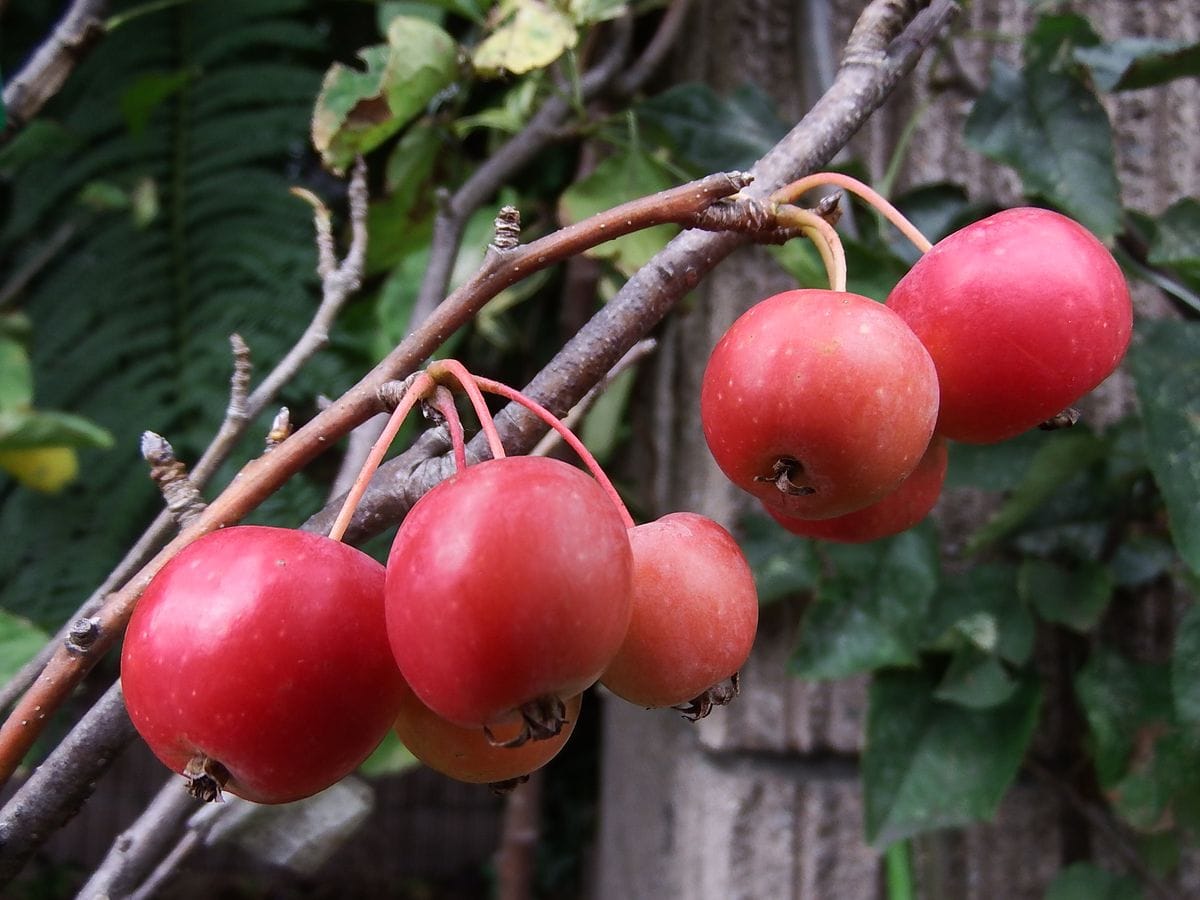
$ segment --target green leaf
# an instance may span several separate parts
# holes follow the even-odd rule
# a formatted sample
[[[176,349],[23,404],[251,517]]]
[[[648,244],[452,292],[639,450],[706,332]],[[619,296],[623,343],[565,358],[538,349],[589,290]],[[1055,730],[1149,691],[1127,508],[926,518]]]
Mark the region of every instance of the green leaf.
[[[825,550],[834,571],[819,580],[816,601],[806,609],[797,646],[791,661],[792,672],[803,678],[836,679],[890,665],[914,665],[926,617],[939,580],[936,540],[931,528],[924,525],[883,541],[862,545],[828,545]]]
[[[1158,218],[1148,258],[1152,264],[1172,268],[1194,283],[1200,284],[1200,202],[1193,198],[1187,197],[1174,203]]]
[[[1011,491],[1021,484],[1038,452],[1046,445],[1046,434],[1040,431],[1032,430],[1014,438],[994,444],[976,445],[951,442],[949,446],[949,463],[945,487],[973,487],[989,491]]]
[[[418,122],[406,131],[389,156],[385,170],[385,185],[390,195],[388,215],[405,215],[431,187],[430,179],[439,155],[444,151],[443,133],[431,122]]]
[[[630,150],[621,152],[602,161],[589,176],[573,184],[562,195],[560,201],[560,216],[565,223],[573,223],[630,200],[658,192],[674,185],[674,179],[657,160],[643,152]],[[679,232],[678,226],[667,224],[641,230],[602,244],[588,251],[589,256],[610,260],[623,275],[630,276],[644,265]]]
[[[602,466],[608,464],[617,448],[630,432],[628,413],[630,397],[638,369],[633,367],[619,374],[602,394],[596,398],[583,421],[579,436],[587,448]]]
[[[1170,571],[1177,561],[1178,557],[1172,544],[1154,535],[1136,534],[1121,543],[1113,556],[1110,568],[1116,585],[1128,588],[1133,588],[1145,586]]]
[[[129,130],[135,137],[143,134],[154,112],[163,106],[166,101],[184,89],[194,77],[194,73],[187,70],[163,71],[147,73],[133,81],[120,97],[120,109]]]
[[[971,709],[985,709],[995,707],[1007,701],[1017,689],[1018,683],[995,655],[981,651],[973,646],[964,646],[952,659],[950,665],[938,684],[935,693],[935,698]]]
[[[1045,900],[1143,900],[1144,896],[1136,879],[1132,877],[1113,874],[1090,863],[1076,862],[1062,869],[1049,886],[1045,895]]]
[[[576,23],[583,25],[606,21],[616,18],[624,14],[627,8],[626,0],[569,0],[569,8],[572,16]]]
[[[64,156],[75,148],[78,138],[62,124],[43,116],[30,122],[8,140],[7,144],[0,148],[0,175],[10,176],[32,161]]]
[[[1075,50],[1075,58],[1090,69],[1094,83],[1101,91],[1135,90],[1158,85],[1180,78],[1200,76],[1200,43],[1141,37],[1122,37],[1110,43]]]
[[[108,448],[113,445],[112,434],[84,417],[65,412],[24,410],[9,410],[0,413],[0,450],[28,449],[51,446]]]
[[[457,68],[457,46],[452,38],[436,24],[423,19],[401,16],[392,20],[388,30],[388,44],[364,48],[359,54],[367,69],[360,72],[337,63],[328,70],[317,99],[312,122],[312,139],[325,164],[335,171],[343,172],[356,155],[369,152],[395,133],[424,109],[434,97],[454,80]]]
[[[1098,779],[1103,788],[1111,790],[1125,775],[1136,745],[1169,730],[1174,714],[1169,670],[1165,665],[1135,664],[1105,646],[1093,651],[1087,663],[1075,678],[1076,693],[1087,718]]]
[[[967,644],[989,654],[994,654],[1014,665],[1023,665],[1032,655],[1035,633],[1035,621],[1018,594],[1016,567],[1000,563],[986,563],[948,574],[942,579],[923,625],[921,646],[926,649],[955,651]]]
[[[1027,194],[1042,197],[1075,218],[1102,239],[1111,238],[1119,229],[1121,209],[1110,124],[1105,110],[1091,91],[1073,75],[1038,66],[1019,71],[1000,61],[993,61],[991,80],[985,93],[977,101],[966,122],[966,141],[988,157],[1017,169]]]
[[[483,0],[421,0],[421,2],[381,2],[377,15],[380,32],[386,34],[391,21],[398,16],[408,16],[426,19],[440,24],[446,12],[452,13],[481,25],[485,23],[488,3]]]
[[[1145,321],[1140,323],[1139,332],[1129,356],[1142,415],[1149,465],[1166,503],[1171,534],[1179,553],[1194,572],[1200,573],[1200,455],[1195,451],[1200,444],[1200,392],[1195,388],[1200,382],[1200,322]]]
[[[1174,710],[1179,722],[1192,730],[1195,734],[1200,735],[1200,605],[1193,605],[1187,611],[1178,625],[1171,662],[1171,682]]]
[[[747,84],[724,98],[705,84],[689,83],[671,88],[634,107],[639,123],[669,148],[674,159],[684,165],[694,174],[747,169],[777,143],[788,132],[788,126],[778,115],[771,99],[761,88]]]
[[[1064,483],[1104,454],[1104,443],[1087,430],[1073,430],[1068,432],[1041,436],[1043,444],[1034,456],[1024,478],[995,516],[969,539],[967,550],[972,553],[1013,531],[1036,510]]]
[[[32,623],[0,608],[0,683],[7,683],[25,663],[34,657],[50,638],[49,634],[38,628]]]
[[[390,729],[381,744],[359,767],[359,772],[366,777],[379,777],[395,775],[419,766],[420,763],[400,740],[394,730]]]
[[[878,848],[915,834],[946,827],[958,826],[992,817],[1017,772],[1037,721],[1042,696],[1035,683],[1023,682],[1008,701],[986,710],[971,710],[933,697],[936,681],[928,672],[888,672],[878,673],[870,688],[865,750],[862,763],[867,840]]]
[[[28,355],[22,343],[8,336],[0,336],[0,413],[28,408],[32,404],[33,392],[33,377]]]
[[[816,586],[820,571],[820,564],[813,541],[800,539],[786,531],[765,515],[753,513],[744,517],[739,524],[738,532],[739,544],[753,572],[760,606],[808,592]]]
[[[578,39],[576,28],[570,17],[542,0],[512,0],[512,13],[502,21],[498,28],[475,48],[471,58],[476,71],[484,77],[494,77],[506,74],[518,75],[550,65],[566,51],[574,47]]]
[[[1080,632],[1085,632],[1097,623],[1108,606],[1114,588],[1113,579],[1107,567],[1096,563],[1082,562],[1069,569],[1049,561],[1029,558],[1022,562],[1018,581],[1021,597],[1047,621],[1061,624]]]

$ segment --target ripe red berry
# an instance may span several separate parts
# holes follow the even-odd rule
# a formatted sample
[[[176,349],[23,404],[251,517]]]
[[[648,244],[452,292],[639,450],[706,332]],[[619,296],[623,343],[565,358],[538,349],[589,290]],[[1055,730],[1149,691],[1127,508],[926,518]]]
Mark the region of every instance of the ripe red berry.
[[[630,530],[634,561],[633,614],[625,640],[600,681],[614,693],[630,702],[647,708],[685,704],[703,694],[707,689],[737,673],[747,659],[755,638],[758,616],[758,598],[751,570],[733,537],[713,519],[687,512],[672,514]]]
[[[770,507],[788,515],[816,519],[842,515],[879,500],[913,470],[928,444],[938,410],[937,374],[926,350],[901,319],[881,304],[855,294],[822,290],[797,290],[778,294],[755,305],[736,321],[715,347],[702,380],[701,415],[705,437],[716,462],[732,481]]]
[[[409,690],[405,695],[395,725],[396,734],[414,756],[428,767],[456,780],[478,784],[506,782],[523,777],[544,766],[560,751],[573,731],[579,715],[582,697],[578,694],[566,701],[564,726],[556,735],[545,739],[525,741],[518,746],[499,746],[499,742],[518,739],[522,723],[517,719],[490,727],[491,737],[479,726],[466,728],[447,721],[430,710]]]
[[[811,538],[850,543],[862,543],[897,534],[914,526],[926,517],[939,498],[946,473],[948,457],[946,441],[936,435],[918,466],[896,489],[880,500],[860,510],[830,519],[808,520],[787,516],[769,508],[765,510],[781,525],[792,533]]]
[[[214,781],[236,795],[261,803],[280,803],[303,798],[326,788],[356,768],[388,733],[402,697],[403,681],[387,644],[383,604],[384,572],[382,565],[354,548],[320,535],[281,528],[242,526],[217,531],[195,541],[165,565],[144,593],[130,621],[122,653],[121,680],[130,718],[151,749],[170,769],[196,776],[196,790],[212,796]]]
[[[563,462],[547,458],[511,457],[470,466],[434,488],[413,507],[398,532],[387,565],[387,626],[393,650],[407,681],[419,698],[439,716],[466,727],[491,724],[536,701],[565,699],[581,692],[597,679],[619,647],[629,623],[632,556],[625,525],[611,499],[592,477]]]
[[[1129,343],[1132,325],[1131,297],[1119,267],[1102,243],[1075,221],[1047,209],[1025,208],[1004,211],[972,224],[942,240],[913,266],[892,291],[886,304],[904,319],[927,347],[937,368],[942,393],[937,431],[949,438],[972,443],[991,443],[1017,435],[1060,413],[1105,379],[1117,367]]]

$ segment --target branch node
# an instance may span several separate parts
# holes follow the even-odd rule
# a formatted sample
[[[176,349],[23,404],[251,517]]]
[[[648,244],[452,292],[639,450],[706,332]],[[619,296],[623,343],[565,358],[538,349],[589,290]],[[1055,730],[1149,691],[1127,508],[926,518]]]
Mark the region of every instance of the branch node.
[[[416,372],[401,380],[392,380],[384,383],[377,389],[377,396],[385,411],[391,412],[395,410],[422,372]]]
[[[169,511],[181,527],[187,526],[204,511],[206,505],[194,483],[190,480],[186,466],[175,457],[173,447],[164,437],[148,430],[142,437],[142,455],[150,465],[150,476],[157,484]]]
[[[265,440],[264,452],[267,453],[273,450],[293,433],[294,427],[290,417],[290,409],[284,405],[279,411],[274,418],[270,429]]]
[[[78,654],[84,652],[93,645],[100,634],[100,625],[98,617],[80,617],[73,623],[64,643],[68,651]]]
[[[495,220],[495,233],[492,246],[495,250],[503,252],[515,249],[519,244],[521,223],[519,210],[515,206],[507,205],[501,208]]]
[[[811,211],[826,221],[831,226],[836,227],[843,214],[843,207],[841,203],[841,191],[824,196]]]

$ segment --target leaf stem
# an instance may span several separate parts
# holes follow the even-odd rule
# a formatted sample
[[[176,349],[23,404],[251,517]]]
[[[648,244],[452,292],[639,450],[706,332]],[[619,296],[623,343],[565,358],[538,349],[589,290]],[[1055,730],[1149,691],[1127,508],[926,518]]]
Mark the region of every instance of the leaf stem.
[[[408,414],[416,403],[433,391],[437,383],[425,372],[420,372],[413,377],[382,432],[369,453],[336,518],[328,536],[334,540],[341,540],[370,481]]]
[[[535,401],[515,389],[494,380],[476,376],[477,385],[485,391],[498,395],[523,406],[556,431],[580,458],[616,506],[627,528],[633,528],[636,524],[616,489],[603,469],[583,443],[559,418]]]
[[[774,192],[770,198],[778,203],[791,203],[808,191],[817,187],[833,185],[855,194],[877,210],[890,222],[923,254],[932,248],[932,243],[897,209],[879,193],[864,183],[850,176],[832,172],[820,172],[803,177]]]
[[[887,893],[888,900],[915,900],[916,895],[914,887],[909,842],[905,840],[895,842],[888,847],[885,854]]]

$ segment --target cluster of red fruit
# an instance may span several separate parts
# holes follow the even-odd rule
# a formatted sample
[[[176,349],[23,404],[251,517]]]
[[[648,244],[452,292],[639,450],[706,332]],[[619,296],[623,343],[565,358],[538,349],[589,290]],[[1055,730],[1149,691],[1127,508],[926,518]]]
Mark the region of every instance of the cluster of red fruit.
[[[924,519],[939,497],[947,465],[946,439],[983,444],[1005,440],[1058,416],[1114,371],[1131,340],[1132,310],[1128,289],[1118,265],[1100,241],[1071,219],[1044,209],[1022,208],[997,213],[948,236],[917,261],[882,304],[845,291],[795,290],[761,301],[736,321],[716,346],[704,376],[701,400],[703,430],[717,464],[733,482],[756,497],[771,516],[795,534],[858,543],[898,533]]]
[[[143,595],[129,625],[122,658],[122,683],[129,716],[151,749],[166,765],[188,777],[194,794],[213,800],[223,789],[259,803],[287,802],[319,792],[356,768],[392,729],[419,760],[449,776],[470,782],[503,783],[522,778],[554,757],[573,730],[583,690],[599,680],[618,696],[643,707],[675,706],[695,716],[723,697],[749,653],[757,626],[757,595],[749,567],[732,537],[713,520],[681,512],[636,527],[608,484],[564,462],[541,457],[502,457],[466,466],[459,427],[456,451],[460,469],[417,502],[397,532],[386,566],[331,537],[280,528],[239,526],[212,533],[190,544],[161,570]]]

